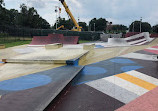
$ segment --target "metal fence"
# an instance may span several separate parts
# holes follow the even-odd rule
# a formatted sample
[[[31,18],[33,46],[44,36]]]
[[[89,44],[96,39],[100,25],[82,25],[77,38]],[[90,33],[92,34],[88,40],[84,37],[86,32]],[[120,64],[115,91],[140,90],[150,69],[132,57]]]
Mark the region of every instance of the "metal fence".
[[[34,37],[32,36],[47,36],[47,35],[52,33],[57,34],[64,34],[64,36],[77,36],[81,37],[78,39],[83,40],[87,40],[92,41],[99,40],[100,38],[100,36],[101,32],[85,32],[87,31],[82,32],[78,32],[65,30],[61,30],[47,29],[38,29],[24,28],[20,28],[8,26],[0,26],[0,43],[5,42],[9,42],[23,40],[30,40]]]

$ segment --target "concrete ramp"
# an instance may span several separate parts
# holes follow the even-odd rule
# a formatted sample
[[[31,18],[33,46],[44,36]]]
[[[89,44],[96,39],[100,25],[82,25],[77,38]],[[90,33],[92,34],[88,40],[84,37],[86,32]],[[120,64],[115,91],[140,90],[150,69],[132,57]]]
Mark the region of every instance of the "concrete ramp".
[[[125,35],[126,39],[128,37],[130,37],[141,33],[139,32],[127,32]]]
[[[67,86],[78,73],[82,70],[83,66],[73,67],[75,66],[64,66],[58,68],[52,69],[45,71],[24,76],[13,79],[10,79],[5,81],[1,81],[0,84],[2,90],[0,90],[0,95],[2,95],[0,99],[0,111],[43,111],[56,96]]]
[[[130,46],[126,41],[124,38],[108,38],[108,44],[114,46]]]
[[[142,33],[137,33],[139,34],[134,33],[134,35],[130,36],[126,36],[125,40],[129,43],[127,44],[134,45],[143,45],[147,43],[152,41],[154,39],[150,38],[149,33],[150,32],[144,32]]]
[[[48,34],[48,37],[52,38],[51,39],[51,44],[56,43],[62,43],[64,36],[63,34]]]
[[[144,32],[142,33],[128,33],[126,36],[126,38],[108,38],[108,44],[114,46],[126,46],[139,45],[143,45],[152,41],[154,38],[150,38],[150,37],[148,32]],[[133,36],[130,36],[131,35]]]
[[[32,41],[29,46],[43,46],[49,44],[57,43],[68,44],[77,44],[79,39],[79,36],[63,36],[63,34],[50,34],[47,36],[34,36],[32,40]]]
[[[39,52],[36,52],[22,55],[10,58],[5,58],[4,57],[3,62],[10,63],[23,63],[40,64],[66,64],[68,60],[69,61],[75,59],[80,59],[81,57],[86,55],[89,51],[81,49],[58,49],[56,50],[43,50]]]
[[[51,44],[52,42],[51,41],[51,37],[47,36],[34,36],[31,43],[30,42],[30,46],[33,45],[42,45]]]
[[[65,44],[78,44],[79,36],[64,36],[62,43]]]

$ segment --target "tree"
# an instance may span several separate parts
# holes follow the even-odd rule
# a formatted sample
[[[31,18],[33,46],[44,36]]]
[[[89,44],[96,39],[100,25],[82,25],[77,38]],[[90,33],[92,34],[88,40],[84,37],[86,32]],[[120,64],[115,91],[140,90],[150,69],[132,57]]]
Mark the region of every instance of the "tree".
[[[95,27],[95,31],[106,31],[107,22],[106,19],[102,18],[96,19],[97,18],[93,18],[89,23],[90,28],[93,32]]]
[[[50,28],[50,25],[46,20],[39,16],[39,14],[38,14],[36,9],[34,7],[28,8],[25,4],[21,4],[23,5],[20,5],[21,10],[20,11],[20,17],[19,15],[20,20],[20,24],[23,26],[31,28],[42,28],[46,29]]]
[[[81,26],[83,31],[88,31],[88,27],[86,23],[84,22],[79,22],[79,26]]]
[[[158,24],[152,27],[152,31],[155,33],[158,33]]]
[[[0,6],[3,5],[4,5],[4,0],[0,0]]]
[[[128,28],[126,27],[128,26],[122,25],[112,25],[112,30],[110,31],[117,33],[121,33],[121,32],[125,33]]]
[[[132,32],[133,30],[133,26],[134,26],[134,32],[140,32],[140,21],[134,21],[134,23],[133,21],[129,27],[129,31]],[[151,28],[152,29],[150,24],[147,22],[141,22],[141,32],[151,32]],[[133,24],[134,24],[134,25],[133,25]]]

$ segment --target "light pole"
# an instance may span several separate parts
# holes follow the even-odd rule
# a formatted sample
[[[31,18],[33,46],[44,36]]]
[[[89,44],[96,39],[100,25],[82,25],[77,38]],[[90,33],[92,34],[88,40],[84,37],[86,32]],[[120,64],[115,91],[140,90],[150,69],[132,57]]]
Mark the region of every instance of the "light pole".
[[[94,32],[95,30],[95,22],[94,24]]]
[[[140,32],[142,32],[142,18],[141,16],[140,23]]]
[[[57,14],[58,10],[57,11],[57,6],[55,6],[55,10],[56,16],[56,31],[57,29],[57,20],[58,22],[57,18]]]
[[[134,21],[133,23],[133,33],[134,31]]]

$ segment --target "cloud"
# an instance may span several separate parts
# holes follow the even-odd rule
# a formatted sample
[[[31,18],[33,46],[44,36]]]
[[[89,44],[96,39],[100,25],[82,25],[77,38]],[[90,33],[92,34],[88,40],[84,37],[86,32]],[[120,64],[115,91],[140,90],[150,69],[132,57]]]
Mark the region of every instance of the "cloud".
[[[73,4],[79,8],[83,8],[82,7],[81,3],[76,0],[70,0]]]
[[[143,21],[151,23],[151,25],[153,25],[158,24],[158,16],[157,9],[158,11],[157,3],[158,5],[158,0],[111,0],[66,0],[66,2],[68,5],[76,20],[79,16],[81,21],[85,21],[87,22],[93,18],[98,18],[102,17],[107,19],[107,20],[111,21],[115,24],[123,24],[128,26],[129,25],[135,20],[140,20],[140,17],[143,17]],[[31,6],[35,7],[40,15],[50,22],[50,24],[56,23],[55,22],[56,15],[54,11],[55,10],[55,6],[61,6],[62,8],[61,18],[62,17],[63,17],[67,18],[67,14],[65,11],[65,10],[59,1],[60,0],[25,0],[21,1],[17,0],[5,0],[6,6],[11,7],[17,8],[17,4],[23,2]],[[15,4],[16,2],[16,6]]]
[[[40,8],[45,8],[46,6],[46,2],[45,2],[41,0],[27,0],[27,5],[31,7]]]

